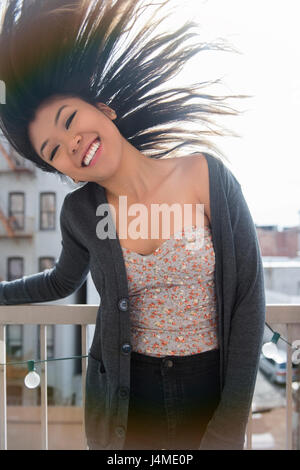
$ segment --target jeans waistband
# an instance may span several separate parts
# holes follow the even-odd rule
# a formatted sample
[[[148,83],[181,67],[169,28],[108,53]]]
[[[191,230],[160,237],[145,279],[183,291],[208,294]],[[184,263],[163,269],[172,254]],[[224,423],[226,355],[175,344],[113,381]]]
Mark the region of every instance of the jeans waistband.
[[[219,360],[220,354],[220,348],[211,350],[205,351],[201,353],[190,355],[184,356],[180,356],[170,355],[158,357],[142,354],[135,351],[131,351],[131,361],[139,363],[145,363],[155,365],[160,365],[166,361],[167,359],[171,359],[174,363],[180,365],[191,364],[201,362],[205,362],[209,360],[213,360],[214,361]]]

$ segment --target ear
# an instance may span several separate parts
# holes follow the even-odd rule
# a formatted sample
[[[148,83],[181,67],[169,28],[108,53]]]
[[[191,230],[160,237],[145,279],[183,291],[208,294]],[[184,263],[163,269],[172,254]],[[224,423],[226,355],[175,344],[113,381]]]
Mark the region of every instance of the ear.
[[[107,105],[105,103],[99,102],[95,105],[97,105],[98,109],[102,112],[108,117],[112,120],[116,119],[117,117],[117,115],[115,111]]]

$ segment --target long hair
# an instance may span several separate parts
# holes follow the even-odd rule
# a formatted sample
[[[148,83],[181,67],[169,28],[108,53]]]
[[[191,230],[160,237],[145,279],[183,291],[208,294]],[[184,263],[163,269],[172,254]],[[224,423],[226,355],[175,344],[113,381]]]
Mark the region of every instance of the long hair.
[[[235,115],[240,113],[225,103],[228,98],[241,98],[245,95],[225,96],[216,96],[206,93],[200,89],[220,81],[198,82],[188,87],[167,87],[168,81],[176,76],[188,60],[203,50],[234,51],[231,47],[221,42],[207,43],[199,40],[199,26],[191,20],[183,25],[178,30],[152,35],[165,17],[157,16],[171,1],[117,0],[7,0],[0,18],[0,80],[4,81],[6,89],[6,103],[0,105],[0,128],[11,146],[23,157],[32,161],[43,171],[60,174],[60,172],[42,160],[32,147],[28,133],[28,127],[40,105],[58,95],[78,97],[93,105],[100,101],[112,107],[117,112],[117,118],[114,122],[123,137],[140,151],[156,159],[175,153],[180,149],[209,149],[227,159],[217,146],[208,140],[205,136],[226,135],[227,131],[212,120],[212,115]],[[149,20],[130,38],[138,22],[145,17]],[[150,17],[146,13],[151,8],[153,13]],[[188,41],[196,38],[193,44]],[[229,131],[229,135],[238,135]],[[201,77],[201,66],[198,73]]]

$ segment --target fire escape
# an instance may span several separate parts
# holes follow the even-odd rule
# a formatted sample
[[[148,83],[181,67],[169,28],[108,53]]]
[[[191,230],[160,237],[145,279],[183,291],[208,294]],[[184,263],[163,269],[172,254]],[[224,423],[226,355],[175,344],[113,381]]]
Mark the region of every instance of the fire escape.
[[[23,173],[35,176],[35,166],[29,161],[17,155],[13,148],[9,145],[9,153],[6,149],[0,139],[0,174],[8,174],[13,172],[17,179]],[[13,215],[9,217],[5,214],[0,204],[0,238],[16,238],[33,237],[33,222],[32,218],[26,218],[24,228],[20,229],[17,219]]]
[[[13,171],[17,175],[20,173],[26,173],[34,175],[35,173],[35,166],[30,161],[23,158],[18,155],[13,148],[9,144],[9,153],[1,142],[1,135],[0,137],[0,150],[1,160],[5,159],[8,169],[1,161],[0,169],[0,173],[8,173]]]

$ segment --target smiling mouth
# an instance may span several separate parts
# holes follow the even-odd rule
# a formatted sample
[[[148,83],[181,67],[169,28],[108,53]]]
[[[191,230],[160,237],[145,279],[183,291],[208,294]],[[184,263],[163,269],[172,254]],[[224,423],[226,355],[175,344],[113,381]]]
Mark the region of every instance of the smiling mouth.
[[[101,141],[99,137],[97,137],[91,145],[88,151],[85,155],[82,160],[81,166],[84,167],[88,167],[95,156],[97,152],[101,146]]]

